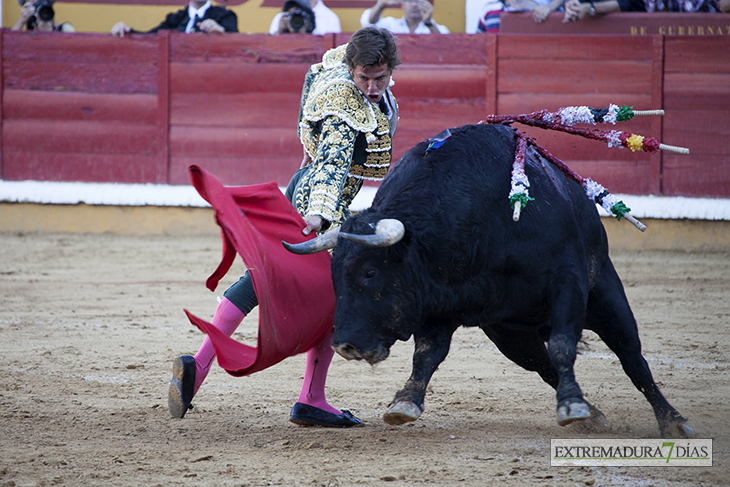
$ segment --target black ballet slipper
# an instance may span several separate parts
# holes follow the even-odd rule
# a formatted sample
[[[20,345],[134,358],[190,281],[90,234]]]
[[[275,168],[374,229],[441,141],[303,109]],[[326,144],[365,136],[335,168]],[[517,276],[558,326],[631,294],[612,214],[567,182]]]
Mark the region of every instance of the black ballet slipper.
[[[342,414],[338,415],[306,404],[298,402],[292,407],[289,420],[293,423],[306,426],[319,426],[341,428],[345,428],[362,425],[362,421],[352,415],[351,411],[342,410]]]
[[[173,363],[173,376],[169,386],[168,399],[168,407],[172,417],[178,418],[182,419],[188,410],[193,408],[191,402],[193,398],[196,373],[196,366],[194,357],[189,355],[183,355],[175,359]]]

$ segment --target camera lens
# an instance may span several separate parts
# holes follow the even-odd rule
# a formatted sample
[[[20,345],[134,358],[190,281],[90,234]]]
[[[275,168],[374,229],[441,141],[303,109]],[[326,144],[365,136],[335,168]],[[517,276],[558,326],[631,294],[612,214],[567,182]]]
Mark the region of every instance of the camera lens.
[[[54,12],[52,7],[48,4],[44,2],[39,2],[35,5],[37,5],[36,16],[41,20],[47,22],[53,20],[54,16]]]
[[[290,24],[293,29],[299,31],[297,30],[301,29],[304,24],[304,20],[303,15],[298,13],[295,13],[290,16]]]

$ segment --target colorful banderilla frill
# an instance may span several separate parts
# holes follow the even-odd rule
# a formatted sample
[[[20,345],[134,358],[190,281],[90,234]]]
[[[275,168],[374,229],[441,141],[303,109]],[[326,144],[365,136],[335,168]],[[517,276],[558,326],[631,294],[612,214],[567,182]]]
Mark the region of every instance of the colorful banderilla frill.
[[[636,116],[643,116],[664,115],[664,110],[649,110],[639,111],[625,105],[619,107],[615,104],[611,104],[607,107],[603,108],[596,108],[585,106],[574,106],[564,107],[554,112],[544,110],[524,115],[520,115],[530,118],[547,122],[556,122],[561,125],[572,126],[581,123],[588,124],[607,123],[614,124],[618,122],[628,121],[632,119]]]
[[[509,195],[509,199],[513,212],[513,220],[518,222],[522,207],[526,206],[527,202],[534,199],[529,196],[529,188],[530,184],[524,170],[528,138],[523,134],[518,131],[518,137],[511,177],[511,189]]]
[[[516,122],[549,130],[555,130],[606,142],[609,147],[626,147],[633,151],[655,152],[662,150],[688,155],[690,149],[663,144],[655,139],[624,131],[583,128],[573,127],[577,124],[614,123],[631,120],[636,116],[651,115],[665,115],[663,110],[638,111],[624,105],[620,107],[612,104],[605,108],[593,108],[585,106],[575,106],[562,108],[554,112],[544,110],[527,114],[508,116],[491,115],[479,123],[503,124],[508,125]],[[513,220],[518,222],[521,211],[532,198],[529,197],[529,181],[524,170],[527,145],[531,145],[544,157],[555,165],[569,178],[579,183],[590,199],[600,205],[619,220],[623,217],[643,232],[647,227],[630,215],[630,208],[599,184],[589,178],[583,178],[572,170],[565,164],[524,134],[517,132],[517,140],[511,179],[510,204],[513,209]]]

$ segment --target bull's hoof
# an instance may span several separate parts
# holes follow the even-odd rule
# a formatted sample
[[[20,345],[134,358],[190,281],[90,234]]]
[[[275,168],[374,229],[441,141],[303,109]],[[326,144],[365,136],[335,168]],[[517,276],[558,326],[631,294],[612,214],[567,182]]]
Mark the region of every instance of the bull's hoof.
[[[422,413],[422,409],[415,404],[409,401],[402,401],[392,405],[389,410],[384,413],[383,418],[384,422],[390,425],[399,425],[417,420]]]
[[[559,402],[557,409],[557,421],[560,426],[565,426],[576,421],[581,421],[591,417],[591,410],[589,405],[584,400],[575,398],[570,398]]]
[[[588,433],[600,433],[610,431],[610,425],[601,411],[591,404],[589,404],[590,410],[590,417],[581,421],[574,422],[572,427],[580,431]]]
[[[663,438],[691,438],[695,436],[695,433],[686,420],[680,416],[680,417],[667,421],[663,424],[660,425],[661,434]]]

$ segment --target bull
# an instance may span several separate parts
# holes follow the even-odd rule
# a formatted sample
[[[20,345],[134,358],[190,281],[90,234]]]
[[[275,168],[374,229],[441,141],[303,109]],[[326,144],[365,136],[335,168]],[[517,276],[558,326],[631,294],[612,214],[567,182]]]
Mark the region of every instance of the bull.
[[[448,353],[453,333],[459,326],[479,327],[507,358],[526,370],[534,371],[557,392],[557,423],[565,425],[588,418],[602,420],[602,414],[585,400],[574,375],[576,348],[584,329],[594,331],[618,357],[626,374],[651,405],[663,437],[691,437],[694,430],[661,393],[642,354],[637,325],[619,277],[609,256],[607,237],[594,203],[586,195],[582,188],[529,146],[524,171],[529,178],[532,200],[515,223],[507,199],[518,131],[506,125],[470,125],[451,130],[451,136],[437,150],[429,150],[428,140],[415,146],[396,163],[376,193],[371,207],[347,219],[340,229],[301,244],[284,246],[297,253],[310,253],[334,247],[331,268],[336,303],[333,348],[346,359],[364,360],[373,365],[386,359],[395,340],[415,339],[412,372],[403,389],[397,392],[383,419],[388,424],[401,424],[418,419],[423,412],[426,389],[433,374]]]

